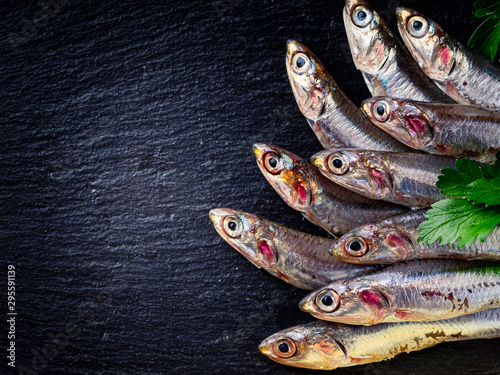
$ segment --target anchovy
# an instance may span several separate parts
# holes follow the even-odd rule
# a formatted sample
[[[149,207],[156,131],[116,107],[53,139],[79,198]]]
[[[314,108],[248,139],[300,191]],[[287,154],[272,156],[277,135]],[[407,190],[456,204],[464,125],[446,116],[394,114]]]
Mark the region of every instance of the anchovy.
[[[399,30],[404,42],[415,60],[426,75],[444,92],[454,99],[458,103],[475,105],[488,108],[500,109],[500,68],[484,57],[460,43],[444,31],[442,27],[424,15],[407,8],[397,8]]]
[[[444,94],[420,69],[404,46],[386,25],[379,15],[373,9],[368,2],[361,0],[346,0],[343,14],[345,27],[351,51],[356,68],[360,70],[369,89],[373,96],[379,96],[384,95],[433,102],[452,103],[451,98]]]
[[[426,209],[399,215],[389,219],[379,221],[359,227],[347,233],[334,243],[330,250],[330,254],[341,259],[346,262],[364,264],[387,264],[414,259],[451,258],[473,260],[493,260],[500,261],[500,226],[493,230],[483,243],[478,239],[469,247],[458,247],[456,243],[440,245],[438,241],[429,245],[417,241],[419,234],[418,227],[425,219]]]
[[[285,202],[291,207],[299,211],[309,220],[334,235],[342,234],[358,226],[378,219],[390,217],[405,212],[407,208],[381,201],[374,201],[352,192],[333,183],[327,179],[313,166],[300,157],[289,152],[279,147],[265,144],[255,144],[254,151],[258,165],[264,176]]]
[[[496,308],[452,319],[427,322],[415,322],[389,323],[370,326],[354,326],[337,323],[319,321],[283,330],[265,339],[259,346],[260,352],[276,362],[291,366],[314,369],[328,370],[365,364],[390,359],[401,353],[407,353],[423,349],[445,342],[479,339],[487,339],[500,337],[500,309]]]
[[[209,215],[219,235],[229,244],[256,266],[264,269],[271,274],[301,289],[313,290],[337,280],[351,278],[369,273],[380,267],[374,266],[353,265],[344,262],[337,258],[329,256],[328,251],[335,239],[314,236],[291,229],[253,214],[237,210],[222,208],[218,208],[210,211]]]
[[[408,321],[428,321],[452,318],[500,306],[500,266],[494,263],[484,264],[455,260],[422,260],[395,264],[373,274],[335,282],[309,294],[299,304],[300,308],[319,319],[349,324],[364,325]]]
[[[348,147],[392,151],[409,151],[410,149],[373,125],[364,114],[344,93],[319,59],[305,46],[299,42],[290,40],[287,45],[286,67],[292,90],[299,108],[318,138],[323,147],[328,148]]]
[[[365,100],[362,104],[362,109],[370,120],[376,125],[400,141],[412,148],[434,154],[463,157],[486,163],[491,163],[495,161],[497,152],[500,151],[500,110],[490,110],[467,105],[430,103],[384,97],[376,97]]]
[[[335,183],[371,199],[388,201],[414,208],[429,206],[439,200],[446,198],[435,185],[442,168],[455,168],[455,159],[446,157],[424,154],[358,150],[324,150],[312,156],[311,161],[320,171],[326,177]]]

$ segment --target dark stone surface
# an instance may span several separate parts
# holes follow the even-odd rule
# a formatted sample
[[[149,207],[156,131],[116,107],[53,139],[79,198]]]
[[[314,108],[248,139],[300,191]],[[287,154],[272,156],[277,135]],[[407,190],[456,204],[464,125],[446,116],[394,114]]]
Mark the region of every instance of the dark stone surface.
[[[274,143],[306,157],[321,148],[297,108],[287,80],[284,64],[285,44],[288,37],[303,41],[326,63],[349,95],[359,102],[369,95],[348,54],[339,1],[210,1],[206,2],[62,1],[2,1],[0,74],[1,90],[0,164],[1,284],[0,305],[6,321],[6,264],[15,264],[17,290],[16,371],[9,369],[2,354],[3,374],[294,374],[317,373],[278,365],[259,354],[256,347],[262,339],[283,328],[312,320],[296,307],[303,293],[251,265],[217,236],[208,217],[209,209],[221,206],[244,209],[308,233],[325,234],[287,207],[261,176],[250,150],[254,142]],[[500,374],[500,340],[442,344],[436,348],[401,356],[390,362],[335,371],[339,374]],[[472,1],[463,2],[408,0],[404,4],[426,12],[465,42],[478,23],[471,15]],[[1,324],[2,352],[6,353],[7,324]],[[387,9],[387,1],[372,2],[377,9]]]

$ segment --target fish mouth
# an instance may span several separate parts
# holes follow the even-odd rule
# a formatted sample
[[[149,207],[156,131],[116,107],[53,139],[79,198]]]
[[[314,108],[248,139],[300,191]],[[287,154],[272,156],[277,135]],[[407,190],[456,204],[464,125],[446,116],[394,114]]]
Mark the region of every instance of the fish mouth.
[[[413,12],[410,10],[406,8],[402,7],[397,7],[396,10],[396,15],[399,22],[405,27],[406,27],[406,23],[408,18],[413,15]]]
[[[258,348],[261,354],[262,354],[269,357],[270,356],[272,355],[272,351],[270,350],[268,340],[266,339],[260,343]]]
[[[210,209],[209,214],[210,220],[212,221],[217,230],[218,230],[222,228],[222,221],[226,216],[231,215],[235,215],[235,211],[230,209],[222,208],[220,208]]]
[[[305,297],[299,302],[299,306],[300,310],[305,311],[303,312],[311,313],[315,312],[314,304],[313,299],[314,301],[314,297],[313,294],[315,293],[311,293]]]
[[[287,42],[287,57],[290,62],[292,58],[297,52],[308,52],[303,44],[295,40],[289,39]]]
[[[263,157],[267,152],[274,151],[267,145],[263,143],[258,143],[253,145],[253,152],[259,164],[262,165]]]

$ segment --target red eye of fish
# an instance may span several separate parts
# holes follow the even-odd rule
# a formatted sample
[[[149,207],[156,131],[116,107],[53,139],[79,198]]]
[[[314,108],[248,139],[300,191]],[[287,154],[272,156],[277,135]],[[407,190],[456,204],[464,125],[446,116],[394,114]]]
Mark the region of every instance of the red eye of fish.
[[[407,26],[410,35],[416,38],[420,38],[427,34],[429,27],[428,21],[424,18],[420,16],[414,16],[409,19]]]
[[[372,109],[373,117],[374,115],[375,119],[381,122],[384,122],[388,120],[390,115],[390,109],[389,105],[386,101],[382,100],[378,100],[380,101],[375,102]]]
[[[364,239],[360,237],[352,237],[345,245],[345,249],[348,254],[355,257],[360,257],[366,254],[367,253],[369,248],[368,245]]]
[[[315,303],[318,308],[324,312],[332,312],[336,310],[340,304],[340,298],[338,294],[333,290],[325,290],[320,293],[316,296]]]
[[[276,153],[272,152],[268,152],[270,153],[265,154],[263,158],[264,162],[264,166],[267,171],[272,174],[277,174],[281,172],[283,168],[283,161],[280,155]]]
[[[274,350],[277,355],[283,358],[289,358],[293,356],[295,354],[296,350],[296,346],[293,340],[289,339],[282,339],[277,341],[276,341],[274,345]]]
[[[272,263],[276,261],[277,261],[276,257],[271,247],[267,242],[262,240],[258,242],[257,246],[261,254],[264,258],[267,263]]]

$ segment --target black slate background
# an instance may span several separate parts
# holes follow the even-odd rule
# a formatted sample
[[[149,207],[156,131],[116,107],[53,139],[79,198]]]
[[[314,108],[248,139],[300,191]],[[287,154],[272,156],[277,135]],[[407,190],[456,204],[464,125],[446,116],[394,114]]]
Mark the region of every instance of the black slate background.
[[[208,217],[209,209],[222,206],[244,209],[308,233],[326,235],[284,204],[259,172],[250,149],[254,142],[274,143],[306,157],[321,148],[296,106],[284,69],[285,44],[288,37],[303,41],[325,62],[347,93],[358,103],[369,95],[349,56],[341,16],[343,1],[249,1],[237,0],[177,2],[91,1],[8,1],[2,1],[0,56],[0,165],[1,321],[6,321],[7,264],[15,264],[17,291],[16,370],[6,367],[7,323],[0,324],[3,374],[312,374],[318,372],[286,367],[269,360],[256,351],[260,341],[280,329],[313,320],[296,307],[303,293],[251,265],[217,236]],[[336,370],[337,374],[500,374],[500,339],[444,344],[379,364]],[[460,2],[407,0],[404,4],[431,15],[464,43],[478,24],[471,14],[472,1]],[[373,1],[395,27],[395,18],[389,11],[400,2]]]

